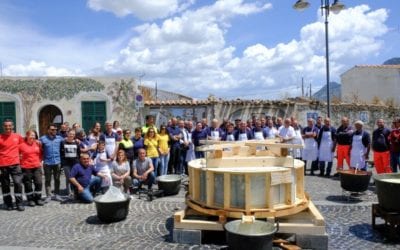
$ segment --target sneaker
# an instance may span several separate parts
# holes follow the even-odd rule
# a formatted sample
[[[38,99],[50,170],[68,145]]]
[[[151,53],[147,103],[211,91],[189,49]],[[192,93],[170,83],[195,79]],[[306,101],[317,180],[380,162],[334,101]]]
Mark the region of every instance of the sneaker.
[[[44,204],[44,202],[40,199],[36,200],[35,199],[35,204],[39,206],[43,206]]]
[[[35,206],[35,202],[33,200],[29,200],[28,202],[28,206],[33,207]]]
[[[46,203],[48,203],[53,199],[49,196],[47,196],[44,201]]]
[[[9,204],[4,204],[4,209],[8,211],[12,211],[14,208],[12,204],[8,205]]]
[[[21,204],[17,204],[17,210],[20,211],[24,211],[25,209],[25,207]]]
[[[60,195],[56,195],[51,198],[51,199],[55,201],[63,202],[64,200]]]

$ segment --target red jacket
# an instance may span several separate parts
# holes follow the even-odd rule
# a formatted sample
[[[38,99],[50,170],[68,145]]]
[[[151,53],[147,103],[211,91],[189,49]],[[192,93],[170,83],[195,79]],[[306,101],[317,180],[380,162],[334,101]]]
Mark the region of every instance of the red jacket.
[[[400,152],[400,129],[393,129],[389,135],[388,140],[389,138],[390,146],[390,151],[393,152]]]
[[[20,135],[15,133],[11,133],[10,135],[5,134],[1,134],[0,137],[0,167],[4,167],[21,164],[20,163],[19,150],[19,145],[23,140],[23,139]]]
[[[25,141],[20,144],[19,148],[21,157],[21,168],[36,168],[41,166],[42,156],[42,151],[41,147],[37,141],[35,141],[31,144],[29,144]]]

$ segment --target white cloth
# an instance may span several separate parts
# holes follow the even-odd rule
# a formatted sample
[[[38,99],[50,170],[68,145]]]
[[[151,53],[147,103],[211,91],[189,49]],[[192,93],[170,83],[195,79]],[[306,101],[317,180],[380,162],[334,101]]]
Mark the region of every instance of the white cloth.
[[[319,161],[326,162],[324,161],[331,162],[332,162],[333,158],[332,147],[333,149],[333,143],[331,135],[331,131],[323,131],[322,136],[322,137],[319,149]]]
[[[315,161],[318,157],[318,145],[316,140],[314,139],[316,138],[305,138],[304,141],[304,147],[302,153],[302,159],[306,161]],[[310,135],[314,133],[315,132],[307,132],[304,134],[309,135]]]
[[[247,141],[248,140],[247,135],[247,133],[240,133],[239,136],[239,141]]]
[[[264,140],[263,132],[261,131],[257,131],[259,132],[254,132],[254,139],[257,140]]]
[[[278,131],[279,136],[283,137],[281,138],[287,139],[295,136],[295,131],[293,127],[291,126],[287,127],[287,128],[283,126],[281,126]]]
[[[110,172],[109,162],[107,162],[103,161],[107,159],[107,155],[106,151],[102,152],[98,152],[94,161],[95,163],[96,168],[99,172],[99,173],[107,175],[107,178],[103,178],[102,180],[101,187],[105,187],[110,186],[112,185],[111,170]]]
[[[292,140],[292,144],[303,145],[304,145],[304,142],[301,134],[301,130],[300,129],[296,129],[294,130],[295,132],[294,139]],[[302,149],[300,148],[296,148],[292,149],[292,154],[293,158],[301,158],[302,156]]]
[[[105,149],[109,156],[113,155],[115,151],[116,147],[116,141],[114,137],[105,137]]]
[[[226,137],[226,141],[235,141],[234,135],[232,134],[228,134]]]
[[[211,139],[214,140],[219,140],[220,136],[220,135],[219,131],[214,130],[216,131],[211,131]]]
[[[190,132],[188,132],[188,140],[189,144],[188,145],[188,149],[186,153],[186,157],[185,158],[186,162],[188,162],[195,159],[195,154],[194,145],[192,141],[192,133]]]
[[[267,139],[273,139],[277,137],[278,131],[275,127],[269,128],[271,127],[268,127],[264,128],[264,129],[267,135]]]
[[[367,152],[367,148],[363,145],[362,140],[362,134],[360,135],[353,135],[352,144],[350,154],[350,166],[357,169],[363,169],[365,166],[365,153]]]

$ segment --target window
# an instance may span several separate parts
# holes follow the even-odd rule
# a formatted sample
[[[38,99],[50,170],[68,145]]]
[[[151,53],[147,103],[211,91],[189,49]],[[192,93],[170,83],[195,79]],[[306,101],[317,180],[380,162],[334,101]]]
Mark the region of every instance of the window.
[[[0,119],[1,123],[5,120],[7,119],[11,119],[14,123],[14,132],[16,129],[16,117],[15,106],[15,102],[0,102]],[[0,128],[0,132],[2,133],[3,131],[3,127],[1,124]]]
[[[91,129],[95,122],[99,122],[103,128],[104,124],[106,120],[106,102],[102,101],[83,101],[81,105],[82,109],[82,126],[86,133],[89,133]]]

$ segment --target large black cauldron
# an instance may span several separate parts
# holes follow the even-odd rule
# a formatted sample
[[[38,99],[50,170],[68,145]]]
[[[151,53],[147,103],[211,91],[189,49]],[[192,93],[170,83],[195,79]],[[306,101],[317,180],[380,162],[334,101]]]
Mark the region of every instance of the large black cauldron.
[[[340,180],[342,189],[343,189],[350,192],[363,192],[367,190],[369,185],[371,176],[371,172],[364,171],[352,169],[350,170],[342,170],[338,171],[340,175]]]
[[[272,249],[273,236],[279,228],[279,225],[275,226],[273,223],[264,221],[256,220],[252,222],[242,222],[242,220],[235,220],[229,222],[224,225],[226,232],[226,238],[229,249],[238,249],[236,250],[249,249],[255,250],[260,249],[261,250],[268,249]]]
[[[379,204],[381,207],[390,212],[400,212],[400,173],[392,173],[390,174],[384,174],[374,175],[374,177]]]
[[[129,207],[130,199],[129,195],[124,194],[125,198],[126,199],[122,201],[110,202],[103,202],[100,200],[102,196],[102,195],[95,197],[94,199],[96,207],[97,213],[98,218],[103,222],[109,223],[124,220],[127,216],[129,211]]]
[[[179,193],[181,184],[181,176],[179,175],[164,175],[157,177],[158,188],[161,190],[163,190],[163,194],[166,195],[175,195]]]

